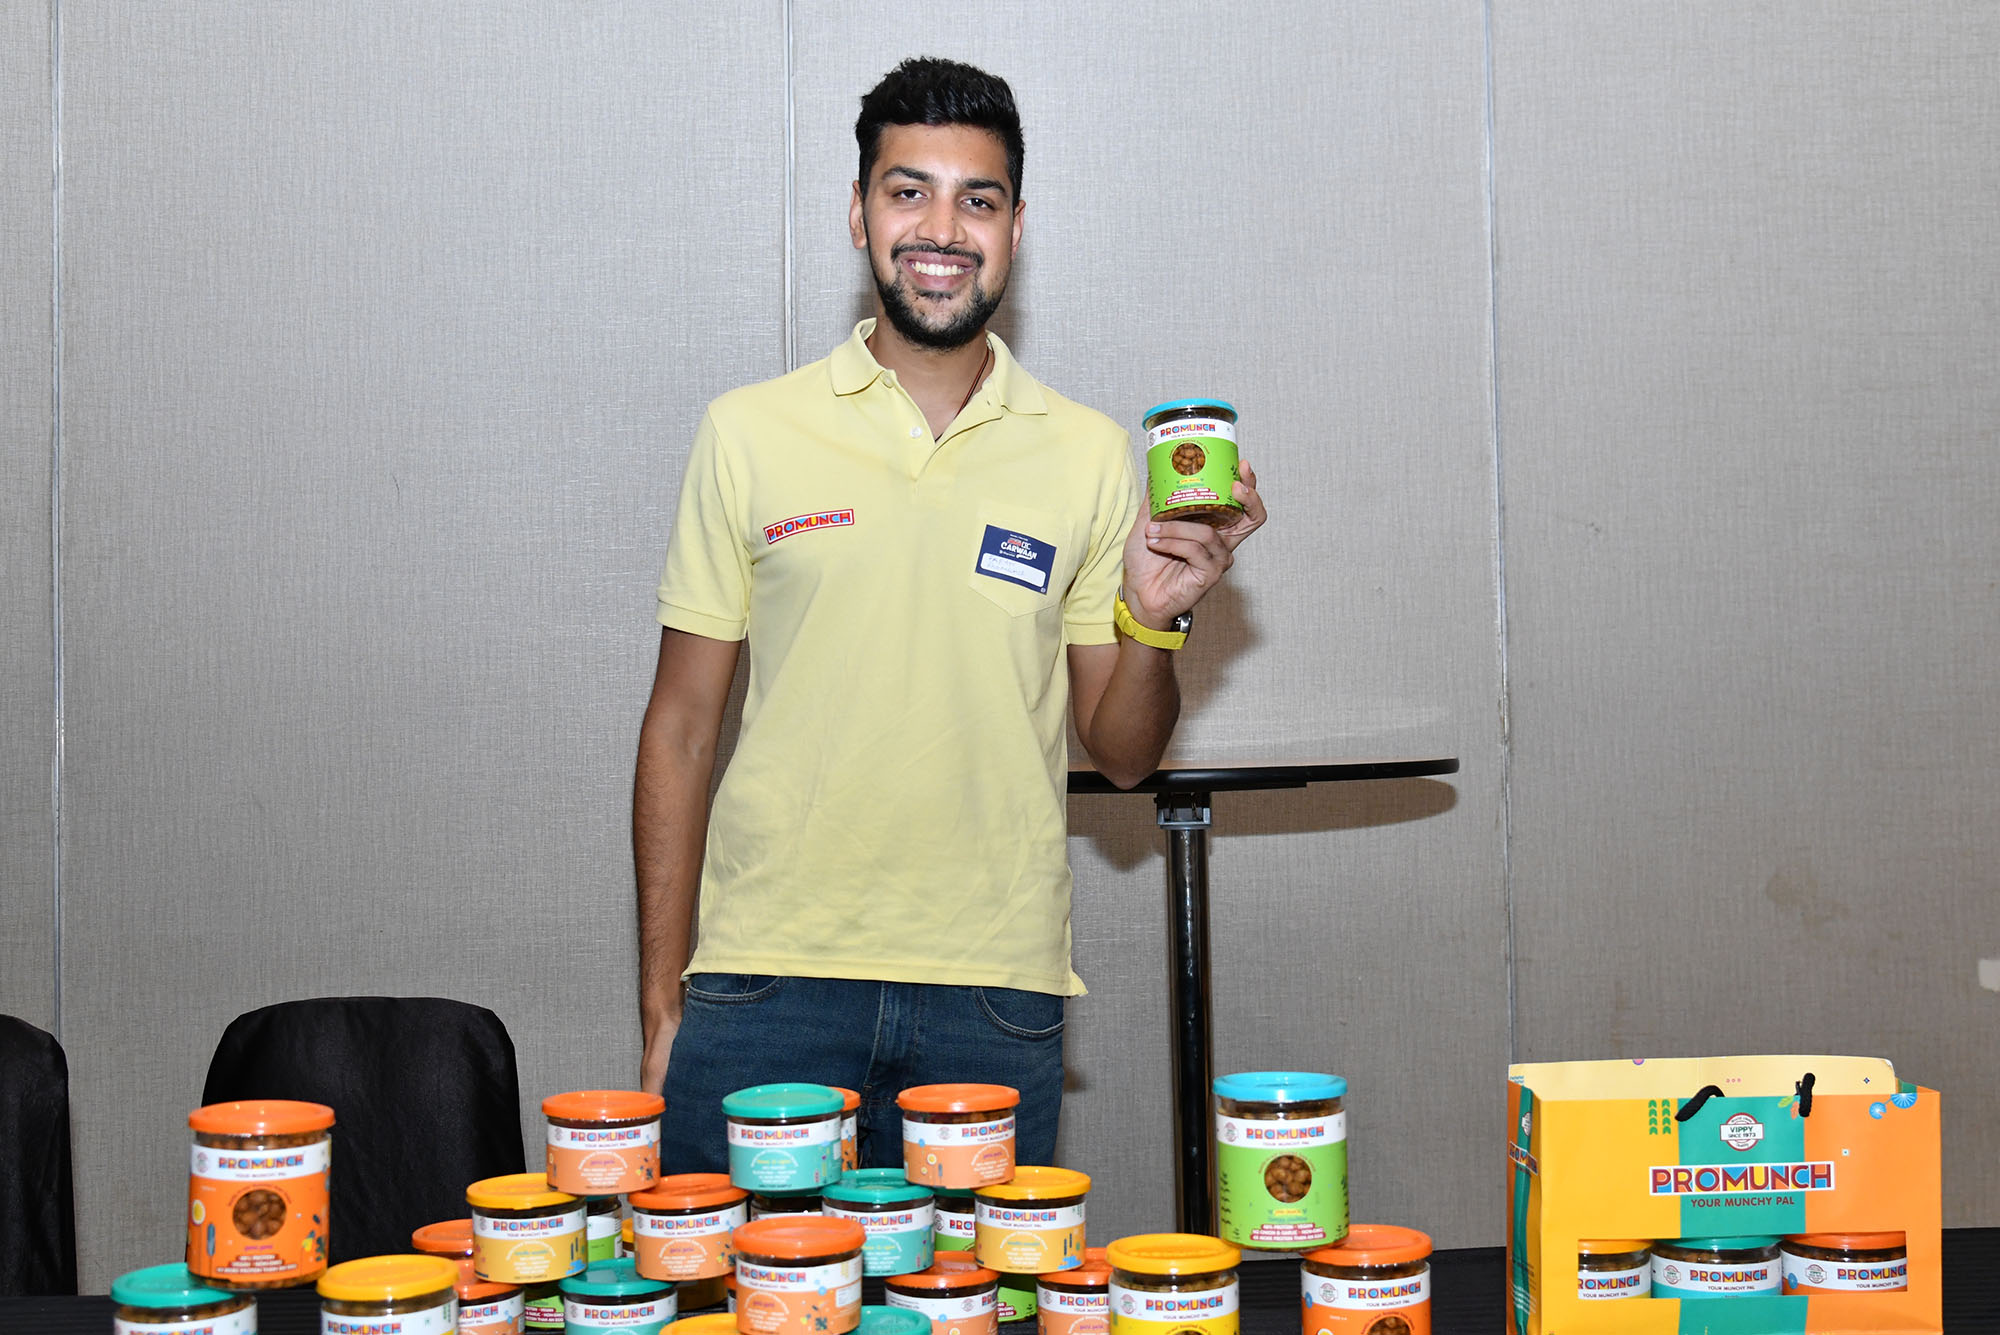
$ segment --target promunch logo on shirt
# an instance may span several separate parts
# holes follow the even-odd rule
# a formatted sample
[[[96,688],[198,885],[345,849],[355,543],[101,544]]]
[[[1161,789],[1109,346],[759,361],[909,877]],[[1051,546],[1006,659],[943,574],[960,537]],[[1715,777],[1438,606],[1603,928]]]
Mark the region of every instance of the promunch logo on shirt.
[[[839,509],[800,515],[767,525],[763,531],[767,545],[798,533],[822,528],[851,526],[855,524],[855,512],[851,509]]]

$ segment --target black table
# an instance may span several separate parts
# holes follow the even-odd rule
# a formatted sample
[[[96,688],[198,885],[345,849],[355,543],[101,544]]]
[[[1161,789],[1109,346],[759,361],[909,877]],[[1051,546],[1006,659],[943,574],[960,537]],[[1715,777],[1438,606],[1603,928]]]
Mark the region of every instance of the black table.
[[[1210,1012],[1207,843],[1213,792],[1303,788],[1312,783],[1365,781],[1427,777],[1458,772],[1457,758],[1435,757],[1340,759],[1312,763],[1178,766],[1157,771],[1129,790],[1118,788],[1094,769],[1071,770],[1068,790],[1073,794],[1137,792],[1154,794],[1157,824],[1166,831],[1169,880],[1170,992],[1172,1012],[1176,1199],[1181,1232],[1214,1234],[1214,1189],[1211,1168],[1210,1092],[1213,1078]]]

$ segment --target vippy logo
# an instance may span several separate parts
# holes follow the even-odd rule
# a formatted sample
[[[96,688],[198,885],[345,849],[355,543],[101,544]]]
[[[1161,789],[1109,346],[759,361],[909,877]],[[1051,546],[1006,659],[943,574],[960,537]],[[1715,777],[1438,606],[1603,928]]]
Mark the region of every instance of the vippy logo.
[[[1740,1152],[1747,1152],[1764,1138],[1764,1125],[1748,1113],[1737,1113],[1724,1121],[1719,1128],[1720,1139],[1731,1148]]]

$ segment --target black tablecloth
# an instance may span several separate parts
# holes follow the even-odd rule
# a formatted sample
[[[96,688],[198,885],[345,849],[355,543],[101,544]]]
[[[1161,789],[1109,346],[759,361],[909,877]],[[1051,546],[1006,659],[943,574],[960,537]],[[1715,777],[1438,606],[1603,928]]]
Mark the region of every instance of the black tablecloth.
[[[1505,1329],[1504,1252],[1498,1248],[1440,1251],[1433,1259],[1433,1329],[1436,1335],[1500,1335]],[[1950,1335],[2000,1335],[2000,1228],[1946,1230],[1943,1241],[1945,1279],[1944,1330]],[[1285,1261],[1247,1261],[1242,1270],[1242,1335],[1300,1335],[1297,1267]],[[111,1329],[112,1305],[107,1297],[0,1299],[0,1332],[45,1335],[103,1335]],[[316,1295],[305,1289],[271,1292],[259,1297],[260,1335],[318,1335]],[[864,1299],[880,1302],[880,1286],[870,1281]],[[1021,1323],[1019,1330],[1032,1331],[1030,1323]]]

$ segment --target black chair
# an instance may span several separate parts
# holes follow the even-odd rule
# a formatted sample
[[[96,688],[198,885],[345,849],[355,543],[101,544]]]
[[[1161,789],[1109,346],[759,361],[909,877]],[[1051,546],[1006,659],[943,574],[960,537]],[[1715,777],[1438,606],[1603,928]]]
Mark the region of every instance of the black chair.
[[[74,1295],[77,1289],[67,1065],[62,1046],[49,1034],[12,1016],[0,1016],[0,1296]]]
[[[212,1059],[201,1103],[286,1098],[324,1104],[334,1109],[329,1261],[410,1251],[410,1235],[419,1225],[466,1216],[465,1186],[478,1179],[525,1171],[514,1044],[498,1017],[485,1008],[439,998],[345,997],[285,1002],[243,1014],[229,1024]]]

